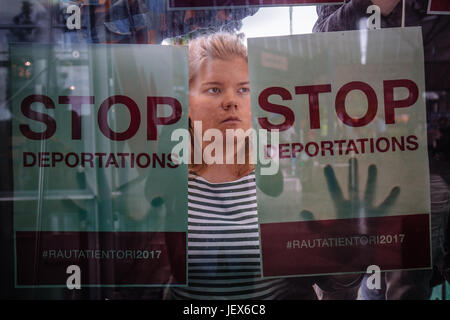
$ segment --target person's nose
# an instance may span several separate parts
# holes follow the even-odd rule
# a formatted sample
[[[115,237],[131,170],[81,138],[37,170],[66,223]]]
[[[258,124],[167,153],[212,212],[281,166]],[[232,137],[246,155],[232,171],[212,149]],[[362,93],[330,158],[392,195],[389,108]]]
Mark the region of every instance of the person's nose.
[[[231,108],[238,108],[238,102],[236,93],[232,90],[227,90],[224,94],[221,107],[225,110],[227,110]]]

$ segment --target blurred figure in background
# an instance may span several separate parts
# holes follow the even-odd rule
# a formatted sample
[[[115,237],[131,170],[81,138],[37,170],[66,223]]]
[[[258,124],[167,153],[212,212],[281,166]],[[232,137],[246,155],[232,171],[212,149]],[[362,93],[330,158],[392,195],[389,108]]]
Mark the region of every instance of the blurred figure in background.
[[[385,283],[380,290],[369,290],[366,285],[367,276],[362,281],[360,291],[360,299],[429,299],[434,281],[449,266],[444,264],[448,250],[444,239],[448,238],[448,219],[450,203],[449,190],[450,166],[448,154],[449,146],[444,136],[448,136],[448,129],[438,129],[444,131],[442,139],[438,138],[440,147],[436,146],[436,157],[430,157],[431,226],[432,230],[432,257],[435,273],[431,270],[385,272]],[[427,15],[428,0],[407,0],[405,4],[405,26],[422,26],[425,61],[425,72],[426,90],[443,92],[442,96],[445,100],[443,112],[450,116],[449,98],[450,94],[450,38],[450,15]],[[313,29],[314,32],[322,32],[355,30],[366,27],[366,21],[370,15],[365,12],[370,5],[379,5],[381,14],[381,28],[401,27],[402,17],[402,0],[347,0],[341,5],[323,5],[317,7],[318,19]],[[327,293],[323,292],[324,298],[327,299]]]

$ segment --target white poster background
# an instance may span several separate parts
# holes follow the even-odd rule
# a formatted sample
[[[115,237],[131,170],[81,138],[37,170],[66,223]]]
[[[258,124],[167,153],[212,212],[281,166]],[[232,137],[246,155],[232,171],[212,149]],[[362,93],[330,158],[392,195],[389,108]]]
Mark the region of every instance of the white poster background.
[[[261,129],[257,117],[267,117],[272,124],[280,124],[285,120],[282,115],[265,111],[260,106],[258,100],[261,92],[268,87],[283,87],[290,92],[293,100],[283,100],[278,94],[268,97],[271,103],[289,107],[295,113],[295,123],[289,130],[280,132],[280,144],[298,142],[305,144],[311,141],[319,142],[326,140],[411,136],[417,136],[418,149],[414,150],[361,153],[350,152],[346,155],[337,155],[337,146],[334,155],[309,157],[304,151],[297,154],[295,158],[279,159],[281,172],[284,180],[283,189],[279,196],[273,197],[258,189],[258,206],[260,223],[299,221],[306,219],[299,214],[303,209],[314,213],[314,219],[336,219],[336,211],[325,180],[323,168],[327,165],[332,165],[345,198],[347,197],[349,161],[351,157],[357,158],[359,170],[359,193],[362,198],[366,183],[368,166],[375,163],[378,172],[375,194],[375,205],[381,203],[395,186],[400,187],[400,194],[387,215],[422,214],[430,212],[426,126],[426,119],[422,35],[419,27],[350,31],[248,39],[249,65],[254,129]],[[337,117],[335,109],[336,94],[342,86],[353,81],[363,81],[374,89],[378,102],[377,116],[367,125],[362,127],[352,127],[345,124]],[[395,109],[395,124],[385,124],[383,80],[410,79],[417,85],[419,93],[417,101],[411,107]],[[295,94],[295,86],[331,84],[331,93],[319,93],[320,128],[310,130],[308,94]],[[367,98],[360,90],[352,90],[346,98],[346,110],[351,117],[360,118],[367,112]],[[405,88],[394,90],[394,100],[406,99],[408,93]],[[347,218],[354,217],[355,213],[349,212]]]

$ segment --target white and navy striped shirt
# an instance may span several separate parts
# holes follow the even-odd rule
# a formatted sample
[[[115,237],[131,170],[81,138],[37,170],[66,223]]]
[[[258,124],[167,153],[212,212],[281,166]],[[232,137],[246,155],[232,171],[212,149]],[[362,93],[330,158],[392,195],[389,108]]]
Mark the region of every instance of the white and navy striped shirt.
[[[277,299],[282,298],[286,291],[287,282],[282,279],[276,279],[262,280],[260,267],[261,259],[260,255],[257,208],[255,175],[252,173],[233,182],[217,183],[211,183],[199,176],[190,176],[188,184],[188,288],[173,288],[173,294],[175,299]]]

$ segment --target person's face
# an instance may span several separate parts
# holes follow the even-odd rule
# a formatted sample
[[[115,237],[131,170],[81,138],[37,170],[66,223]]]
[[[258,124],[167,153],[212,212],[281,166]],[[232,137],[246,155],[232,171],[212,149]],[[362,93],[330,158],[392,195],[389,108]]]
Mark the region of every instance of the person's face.
[[[225,138],[226,129],[241,129],[246,130],[251,127],[251,109],[249,85],[248,63],[242,57],[234,57],[226,60],[216,59],[206,60],[202,65],[199,71],[191,81],[190,85],[189,102],[189,115],[192,121],[201,121],[203,134],[207,129],[214,128],[219,129]]]

